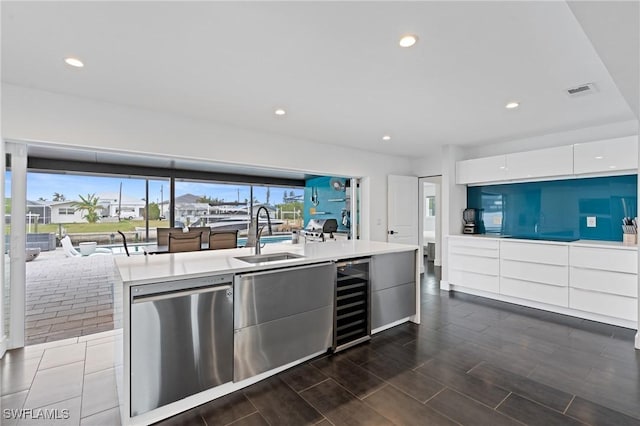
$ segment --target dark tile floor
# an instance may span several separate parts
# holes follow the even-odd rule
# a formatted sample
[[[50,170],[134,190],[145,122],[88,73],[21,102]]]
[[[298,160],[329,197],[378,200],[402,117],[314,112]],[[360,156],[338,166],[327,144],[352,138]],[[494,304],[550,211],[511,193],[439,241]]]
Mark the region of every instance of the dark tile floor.
[[[474,425],[565,425],[580,424],[603,425],[640,425],[640,352],[633,349],[634,330],[606,325],[458,293],[441,292],[438,287],[439,277],[431,268],[422,281],[422,325],[405,324],[375,335],[370,342],[332,356],[320,357],[266,380],[165,421],[161,425],[300,425],[304,424],[365,425],[391,424],[404,425],[451,424]]]

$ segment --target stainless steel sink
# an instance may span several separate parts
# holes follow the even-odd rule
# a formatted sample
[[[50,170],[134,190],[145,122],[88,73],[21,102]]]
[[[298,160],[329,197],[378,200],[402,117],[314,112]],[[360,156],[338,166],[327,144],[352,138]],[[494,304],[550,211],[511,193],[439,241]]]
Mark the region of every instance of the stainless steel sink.
[[[282,252],[278,253],[265,254],[236,257],[234,258],[245,262],[254,264],[256,263],[260,263],[278,261],[289,260],[294,259],[303,258],[304,256],[297,254],[286,252]]]

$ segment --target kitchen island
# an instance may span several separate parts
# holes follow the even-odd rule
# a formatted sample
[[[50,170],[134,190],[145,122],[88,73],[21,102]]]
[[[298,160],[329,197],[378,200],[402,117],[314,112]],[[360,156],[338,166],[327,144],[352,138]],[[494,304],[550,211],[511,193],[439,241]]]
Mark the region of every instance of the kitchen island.
[[[335,329],[347,327],[336,321],[337,280],[348,281],[355,294],[365,294],[370,302],[366,304],[367,333],[375,333],[407,321],[419,322],[420,308],[418,252],[415,246],[357,240],[295,245],[282,244],[266,245],[262,257],[252,257],[253,251],[245,248],[148,256],[121,257],[115,260],[121,279],[114,289],[114,319],[123,329],[122,340],[116,343],[116,372],[122,425],[148,424],[171,416],[247,386],[335,348]],[[369,281],[358,281],[358,273],[348,275],[350,267],[356,272],[362,262],[371,262]],[[344,317],[359,315],[355,302],[341,305]]]

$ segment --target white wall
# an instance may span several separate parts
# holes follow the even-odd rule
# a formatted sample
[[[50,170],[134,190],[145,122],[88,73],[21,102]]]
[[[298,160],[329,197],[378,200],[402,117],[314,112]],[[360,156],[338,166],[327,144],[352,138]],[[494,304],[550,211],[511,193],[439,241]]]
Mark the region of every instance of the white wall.
[[[437,176],[442,174],[442,148],[438,147],[428,154],[419,158],[413,159],[411,161],[411,165],[413,174],[420,177]]]
[[[387,203],[387,174],[411,175],[412,169],[408,158],[379,154],[276,135],[158,112],[48,92],[3,83],[2,115],[3,135],[5,139],[48,142],[100,149],[232,163],[309,172],[314,174],[365,177],[362,204],[362,237],[382,241],[386,241]]]

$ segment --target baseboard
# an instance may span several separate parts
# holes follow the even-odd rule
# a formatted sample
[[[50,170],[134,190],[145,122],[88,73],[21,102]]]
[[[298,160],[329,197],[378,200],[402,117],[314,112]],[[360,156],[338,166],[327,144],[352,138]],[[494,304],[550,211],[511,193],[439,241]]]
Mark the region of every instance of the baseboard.
[[[440,290],[446,291],[450,291],[451,290],[449,282],[444,280],[441,280],[440,283]]]

